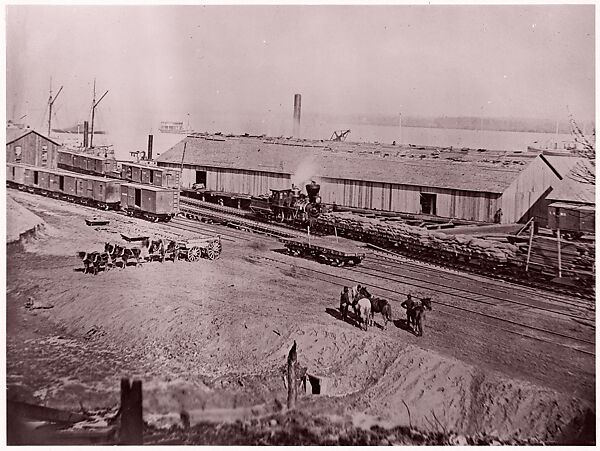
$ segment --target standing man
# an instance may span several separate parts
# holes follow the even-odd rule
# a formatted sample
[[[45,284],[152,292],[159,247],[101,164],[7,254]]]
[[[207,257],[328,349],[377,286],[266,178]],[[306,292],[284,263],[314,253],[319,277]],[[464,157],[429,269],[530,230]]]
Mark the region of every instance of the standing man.
[[[342,321],[346,321],[348,309],[350,302],[349,288],[345,285],[341,294],[340,299],[340,311],[342,315]]]
[[[407,298],[403,303],[402,301],[401,307],[405,308],[406,309],[407,319],[406,324],[407,322],[407,326],[412,327],[411,324],[411,316],[413,311],[416,306],[416,302],[412,299],[412,295],[411,294],[407,294]]]

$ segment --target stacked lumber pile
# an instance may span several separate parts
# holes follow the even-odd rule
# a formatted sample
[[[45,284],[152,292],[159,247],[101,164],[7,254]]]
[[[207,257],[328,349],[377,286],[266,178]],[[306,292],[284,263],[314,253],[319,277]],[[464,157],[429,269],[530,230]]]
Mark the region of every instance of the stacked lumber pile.
[[[591,243],[573,242],[561,240],[561,267],[563,271],[582,272],[594,272],[594,267],[595,244]],[[558,248],[557,239],[548,237],[536,236],[533,241],[530,259],[530,266],[534,266],[543,267],[554,272],[558,272]]]
[[[474,257],[485,258],[500,262],[505,262],[509,259],[515,259],[523,257],[523,252],[519,247],[504,240],[492,239],[487,239],[466,234],[458,234],[452,235],[439,231],[433,231],[397,222],[381,221],[375,218],[367,218],[348,213],[330,213],[319,216],[319,225],[331,228],[335,226],[339,234],[354,235],[361,235],[366,238],[374,238],[379,241],[386,240],[392,243],[401,243],[407,245],[414,245],[438,251],[442,251]]]

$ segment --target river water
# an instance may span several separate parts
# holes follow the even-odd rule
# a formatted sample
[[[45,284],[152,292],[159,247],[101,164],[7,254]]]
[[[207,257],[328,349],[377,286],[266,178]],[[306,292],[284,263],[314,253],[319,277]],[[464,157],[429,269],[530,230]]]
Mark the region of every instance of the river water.
[[[483,148],[493,150],[526,150],[529,145],[547,145],[555,141],[572,141],[571,135],[565,134],[518,132],[410,127],[387,126],[326,123],[314,121],[302,125],[300,137],[310,139],[330,139],[334,130],[351,130],[346,141],[363,142],[395,143],[445,147],[456,147]],[[111,127],[106,135],[95,135],[94,145],[112,145],[117,159],[128,160],[132,158],[129,152],[139,150],[146,150],[149,133],[154,135],[154,156],[164,152],[181,140],[185,135],[159,133],[156,127],[131,127]],[[256,118],[233,121],[217,117],[212,117],[201,120],[196,120],[193,127],[195,131],[217,132],[239,134],[247,133],[257,135],[265,134],[269,136],[292,136],[291,121],[280,121]],[[70,140],[77,140],[77,136],[70,135]]]

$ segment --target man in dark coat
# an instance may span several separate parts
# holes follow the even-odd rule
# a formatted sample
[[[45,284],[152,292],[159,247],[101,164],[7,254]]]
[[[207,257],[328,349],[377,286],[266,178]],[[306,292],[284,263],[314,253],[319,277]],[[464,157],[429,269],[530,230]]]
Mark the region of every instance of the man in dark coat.
[[[340,300],[340,311],[342,315],[342,319],[345,321],[347,317],[348,308],[351,303],[350,295],[349,293],[349,289],[346,285],[341,293]]]
[[[414,309],[417,305],[417,302],[412,299],[412,295],[411,294],[407,294],[407,298],[403,303],[402,301],[401,307],[405,308],[406,309],[407,319],[407,326],[411,326],[410,322],[411,318],[411,315]]]

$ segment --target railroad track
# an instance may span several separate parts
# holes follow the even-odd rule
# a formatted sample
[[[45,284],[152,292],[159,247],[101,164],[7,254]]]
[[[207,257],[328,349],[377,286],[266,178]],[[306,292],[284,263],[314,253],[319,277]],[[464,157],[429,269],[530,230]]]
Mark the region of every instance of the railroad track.
[[[457,316],[466,321],[465,314],[479,319],[470,318],[469,321],[474,320],[487,326],[529,339],[543,342],[570,349],[588,355],[595,356],[595,341],[584,338],[577,337],[544,328],[522,323],[500,316],[478,311],[471,308],[464,307],[454,302],[447,302],[435,300],[436,311],[440,311],[451,316]],[[309,272],[311,278],[338,286],[359,283],[364,283],[364,277],[356,278],[354,268],[345,268],[338,271],[347,271],[347,274],[333,274],[323,271],[294,264],[275,258],[257,256],[256,258],[280,269],[293,267],[297,270]],[[401,297],[409,293],[381,285],[377,283],[370,283],[369,286],[392,294]],[[394,303],[401,303],[399,299],[389,299]],[[420,288],[427,289],[426,285]],[[460,314],[452,312],[457,310]],[[443,309],[438,308],[443,305]]]
[[[448,261],[441,262],[434,256],[423,255],[418,259],[412,256],[404,255],[389,249],[380,248],[369,243],[365,243],[368,247],[408,259],[412,264],[445,269],[454,271],[458,274],[463,273],[472,274],[509,283],[517,286],[533,288],[548,293],[555,293],[561,295],[574,296],[587,300],[595,300],[595,293],[591,290],[583,292],[577,287],[563,285],[531,279],[527,279],[507,274],[497,273],[492,277],[488,270],[481,269],[476,266],[458,262]],[[181,198],[181,209],[184,214],[197,219],[201,217],[207,217],[219,222],[235,224],[242,228],[277,237],[297,237],[304,236],[304,232],[292,226],[276,225],[251,219],[252,215],[246,211],[188,198]]]
[[[251,219],[247,217],[238,210],[228,207],[224,207],[193,199],[182,199],[180,201],[180,210],[187,218],[192,219],[210,218],[215,221],[225,224],[231,224],[241,228],[277,237],[300,237],[305,234],[295,229],[272,224]]]
[[[427,283],[432,290],[437,291],[435,287],[440,290],[447,290],[458,297],[464,298],[466,293],[484,297],[500,302],[572,317],[579,319],[582,315],[595,313],[595,309],[593,303],[585,303],[576,298],[550,296],[546,293],[517,285],[507,287],[494,279],[483,281],[474,279],[459,273],[447,273],[446,276],[441,275],[440,279],[444,279],[450,276],[459,284],[469,285],[470,289],[462,289],[432,280],[432,271],[423,271],[424,268],[417,265],[412,265],[378,254],[374,254],[359,267],[353,268],[357,271],[370,269],[386,276],[401,276],[403,281],[408,280]],[[514,300],[514,290],[518,290],[520,294],[523,293],[528,302]],[[564,311],[568,308],[581,312],[579,314],[571,314]],[[544,305],[557,305],[562,309],[548,308]],[[389,271],[386,266],[395,270],[394,272]]]
[[[593,314],[596,308],[591,304],[583,304],[580,299],[565,296],[557,297],[546,291],[533,289],[519,284],[514,284],[510,288],[520,291],[525,290],[529,302],[524,302],[513,299],[506,294],[506,283],[488,278],[484,280],[474,280],[472,274],[463,274],[458,271],[431,265],[425,265],[402,256],[389,255],[384,252],[374,251],[372,255],[360,266],[352,268],[353,271],[360,272],[373,277],[379,277],[394,282],[401,282],[393,277],[400,275],[395,272],[391,272],[384,268],[386,264],[398,270],[402,270],[402,283],[414,286],[419,289],[427,289],[453,295],[463,300],[493,305],[501,303],[511,304],[518,308],[528,308],[570,317],[577,320],[586,315]],[[219,225],[206,226],[204,222],[201,227],[197,221],[177,218],[173,221],[181,222],[186,231],[194,231],[199,228],[214,233],[244,241],[248,238],[245,230],[252,230],[242,227],[241,232],[228,231],[224,233]],[[444,274],[450,274],[454,278],[458,278],[468,285],[472,285],[474,289],[465,290],[457,287],[456,283],[452,285],[432,282],[432,271]],[[380,266],[369,267],[373,262],[373,256],[378,259]],[[574,309],[577,313],[569,313],[564,306]],[[406,264],[410,265],[410,271],[406,271]],[[367,268],[377,273],[368,273]],[[474,296],[484,297],[476,300]],[[557,305],[558,308],[550,308]]]

